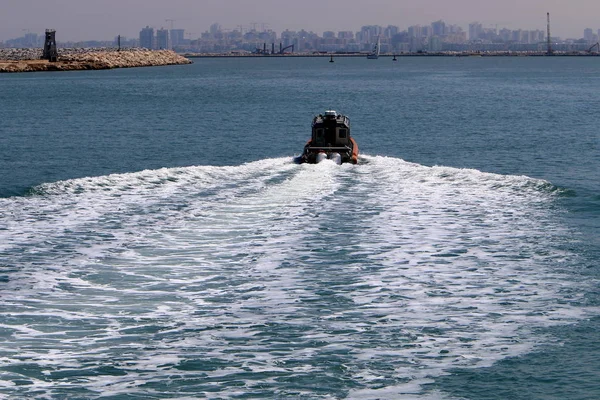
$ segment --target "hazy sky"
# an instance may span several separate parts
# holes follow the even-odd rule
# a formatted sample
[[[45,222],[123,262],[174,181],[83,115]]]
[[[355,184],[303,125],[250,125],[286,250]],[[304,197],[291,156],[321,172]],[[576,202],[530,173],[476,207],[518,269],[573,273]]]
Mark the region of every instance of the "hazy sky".
[[[265,26],[279,33],[286,28],[293,30],[306,29],[320,34],[327,30],[347,30],[358,31],[363,24],[396,25],[403,29],[414,24],[428,24],[441,18],[448,24],[457,24],[467,31],[469,22],[477,21],[488,27],[519,29],[546,29],[546,13],[551,12],[552,36],[583,38],[583,28],[600,29],[600,0],[362,0],[82,0],[0,0],[0,41],[21,36],[27,31],[41,33],[47,28],[56,29],[58,41],[95,39],[111,40],[118,34],[129,37],[138,37],[140,29],[148,25],[157,28],[169,28],[171,23],[166,19],[174,19],[174,28],[183,28],[194,37],[207,30],[212,23],[217,22],[224,28],[234,29],[241,24],[245,29],[256,23],[258,28]]]

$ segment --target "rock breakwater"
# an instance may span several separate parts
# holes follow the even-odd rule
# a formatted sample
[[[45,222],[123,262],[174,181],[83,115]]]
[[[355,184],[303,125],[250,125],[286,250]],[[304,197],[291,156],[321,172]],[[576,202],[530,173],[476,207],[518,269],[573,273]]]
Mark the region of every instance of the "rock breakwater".
[[[59,49],[59,61],[50,63],[46,60],[40,60],[41,54],[41,49],[0,49],[0,72],[22,72],[47,71],[91,70],[153,66],[191,64],[190,60],[172,51],[163,50],[154,51],[142,49],[129,49],[120,51],[108,49]]]

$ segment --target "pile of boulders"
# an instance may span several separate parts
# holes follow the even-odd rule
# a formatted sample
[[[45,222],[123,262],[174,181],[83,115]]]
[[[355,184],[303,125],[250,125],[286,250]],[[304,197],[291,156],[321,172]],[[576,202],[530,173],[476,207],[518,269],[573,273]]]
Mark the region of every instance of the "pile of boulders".
[[[41,59],[44,50],[40,48],[0,48],[0,60],[17,61]],[[57,48],[59,57],[68,57],[79,54],[107,52],[117,52],[119,49],[104,47],[96,47],[94,48]],[[143,48],[126,48],[121,51],[132,53],[130,52],[146,52],[150,50]]]
[[[189,59],[170,50],[161,50],[155,51],[137,48],[118,51],[115,49],[96,48],[92,49],[59,49],[58,62],[49,62],[41,59],[42,49],[0,49],[0,72],[58,71],[75,70],[85,70],[123,68],[188,64],[192,63]]]
[[[149,66],[174,65],[183,64],[191,64],[190,60],[172,51],[164,50],[153,51],[149,50],[137,49],[136,50],[114,51],[99,51],[91,52],[73,53],[66,55],[59,55],[60,60],[66,62],[79,62],[103,65],[107,68],[123,68]]]
[[[40,59],[43,53],[42,49],[35,49],[25,48],[21,49],[11,48],[0,48],[0,60],[15,61],[27,60]]]

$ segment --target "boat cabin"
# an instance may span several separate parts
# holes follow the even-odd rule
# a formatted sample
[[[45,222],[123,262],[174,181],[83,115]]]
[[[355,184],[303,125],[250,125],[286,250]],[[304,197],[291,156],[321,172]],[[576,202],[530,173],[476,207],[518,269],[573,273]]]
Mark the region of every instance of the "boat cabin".
[[[343,115],[339,114],[335,111],[326,111],[324,115],[319,115],[314,118],[312,128],[312,136],[311,145],[317,147],[334,147],[351,146],[352,144],[350,138],[350,123],[348,118]]]

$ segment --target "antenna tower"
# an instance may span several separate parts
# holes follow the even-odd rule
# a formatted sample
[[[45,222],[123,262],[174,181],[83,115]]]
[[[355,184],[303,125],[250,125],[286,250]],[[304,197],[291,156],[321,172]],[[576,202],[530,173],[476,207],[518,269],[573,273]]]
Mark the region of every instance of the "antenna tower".
[[[550,15],[548,11],[547,16],[547,54],[552,56],[553,52],[551,44],[550,23]]]

